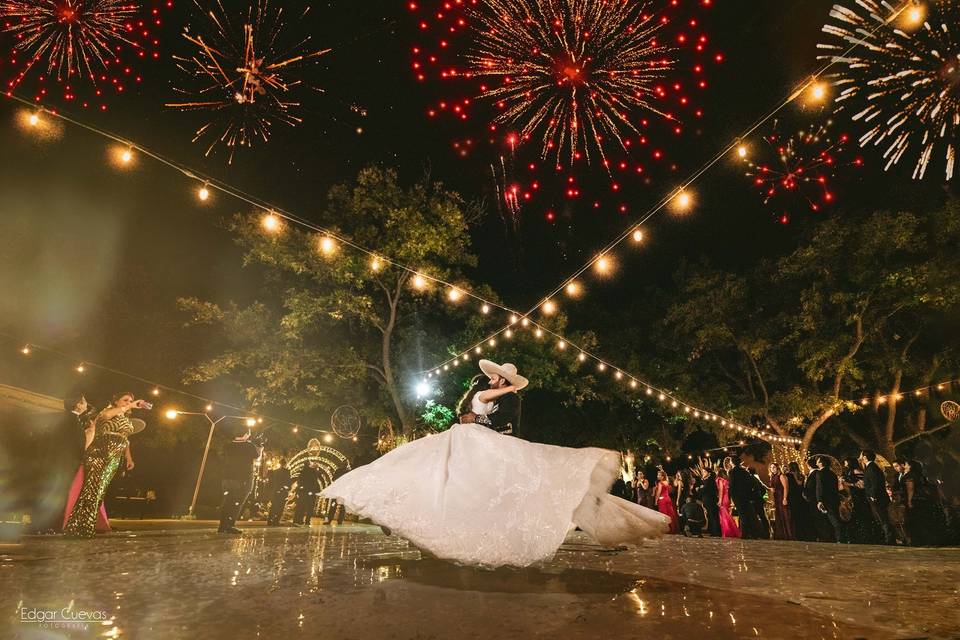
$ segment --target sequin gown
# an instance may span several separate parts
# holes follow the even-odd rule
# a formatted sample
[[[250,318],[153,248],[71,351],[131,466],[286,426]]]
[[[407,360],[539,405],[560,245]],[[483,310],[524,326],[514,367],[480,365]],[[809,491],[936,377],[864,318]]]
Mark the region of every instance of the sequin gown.
[[[135,428],[127,416],[121,414],[109,419],[98,419],[96,426],[96,434],[85,454],[83,463],[84,473],[83,485],[78,499],[64,529],[64,533],[69,536],[89,538],[94,537],[99,509],[107,489],[124,458],[124,453],[129,443],[128,438]]]

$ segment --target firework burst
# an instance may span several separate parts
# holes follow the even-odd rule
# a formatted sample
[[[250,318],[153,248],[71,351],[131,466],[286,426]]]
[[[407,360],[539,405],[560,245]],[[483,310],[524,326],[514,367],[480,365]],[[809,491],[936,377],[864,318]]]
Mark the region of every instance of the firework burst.
[[[789,223],[798,207],[813,212],[818,212],[835,202],[836,198],[833,188],[833,181],[843,169],[862,166],[863,162],[860,157],[851,157],[849,134],[831,135],[832,122],[821,125],[812,125],[791,135],[782,135],[779,130],[779,123],[775,122],[771,133],[764,137],[762,146],[755,151],[757,159],[747,159],[746,149],[744,160],[748,167],[746,174],[763,198],[764,203],[783,225]]]
[[[14,38],[10,62],[15,71],[13,76],[7,80],[7,91],[12,92],[29,78],[35,75],[38,85],[36,100],[47,97],[46,81],[53,80],[62,87],[64,100],[88,107],[93,102],[105,110],[107,92],[123,93],[131,82],[138,85],[143,78],[133,67],[140,59],[159,59],[159,42],[152,32],[161,25],[160,12],[164,4],[156,1],[148,7],[133,0],[0,0],[0,19],[4,32]],[[83,84],[92,88],[92,96],[88,96]]]
[[[308,86],[301,77],[303,69],[331,50],[311,48],[309,35],[291,44],[287,41],[282,9],[272,10],[266,0],[257,0],[238,21],[232,20],[220,0],[216,1],[216,10],[204,10],[197,0],[193,0],[203,16],[203,29],[195,34],[189,27],[183,35],[193,50],[189,57],[174,56],[187,81],[184,86],[175,88],[186,99],[166,104],[182,110],[206,112],[210,118],[196,131],[194,142],[207,139],[207,156],[220,145],[226,146],[231,163],[238,146],[251,147],[256,141],[269,142],[274,124],[295,126],[303,120],[298,114],[303,89]],[[299,15],[298,21],[310,11],[306,7]]]
[[[471,157],[482,142],[494,147],[493,159],[508,155],[519,171],[505,180],[513,183],[510,206],[512,210],[546,192],[574,200],[587,196],[592,174],[586,167],[600,167],[614,198],[625,198],[620,187],[633,176],[646,183],[652,164],[670,165],[658,144],[664,135],[681,136],[685,121],[703,116],[692,97],[694,91],[706,88],[705,70],[711,62],[722,62],[722,53],[708,51],[707,36],[699,22],[698,11],[712,4],[709,0],[681,2],[677,0],[646,2],[639,0],[475,0],[471,2],[441,0],[428,7],[410,2],[428,44],[414,47],[413,71],[420,82],[437,80],[444,89],[426,111],[431,118],[450,116],[468,128],[483,123],[466,137],[457,136],[453,144],[458,156]],[[625,203],[619,202],[616,210],[625,212]]]
[[[822,29],[835,41],[818,46],[828,53],[820,57],[844,67],[832,80],[839,90],[836,100],[837,112],[843,112],[868,128],[859,139],[861,146],[873,145],[882,147],[886,170],[897,164],[908,154],[917,158],[913,173],[913,179],[922,179],[939,147],[946,162],[946,179],[953,177],[960,120],[960,44],[956,37],[960,29],[960,7],[955,0],[943,0],[929,5],[930,13],[925,19],[919,8],[869,0],[856,0],[855,6],[834,5],[830,13],[831,22]],[[845,53],[853,45],[857,45],[852,53]],[[920,27],[910,31],[911,22]]]

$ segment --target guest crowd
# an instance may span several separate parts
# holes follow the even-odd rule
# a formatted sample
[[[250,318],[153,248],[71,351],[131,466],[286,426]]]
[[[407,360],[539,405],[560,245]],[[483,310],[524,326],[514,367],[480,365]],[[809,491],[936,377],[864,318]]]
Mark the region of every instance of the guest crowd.
[[[796,461],[784,467],[771,462],[766,482],[753,468],[748,467],[736,456],[726,458],[716,466],[702,459],[695,467],[681,470],[671,477],[660,467],[654,483],[639,470],[632,483],[618,482],[613,491],[666,515],[671,519],[671,533],[702,537],[704,533],[718,537],[834,542],[839,543],[933,546],[959,543],[956,505],[949,504],[938,483],[928,479],[921,461],[898,459],[886,471],[881,467],[874,451],[864,450],[857,457],[845,460],[842,466],[829,456],[815,456],[809,460],[809,471],[805,473]]]

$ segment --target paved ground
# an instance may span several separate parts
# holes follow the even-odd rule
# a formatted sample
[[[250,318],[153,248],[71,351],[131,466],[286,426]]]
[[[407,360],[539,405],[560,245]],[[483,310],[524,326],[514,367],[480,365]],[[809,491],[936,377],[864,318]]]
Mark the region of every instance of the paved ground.
[[[124,530],[89,542],[42,537],[0,549],[0,638],[264,638],[411,639],[574,638],[719,640],[729,638],[960,638],[960,551],[681,538],[673,536],[627,551],[604,551],[575,536],[559,552],[553,562],[527,570],[466,568],[428,558],[404,542],[365,525],[315,526],[309,529],[250,527],[241,538],[223,538],[205,528],[209,523],[117,523]],[[85,613],[93,623],[42,623],[21,619],[48,616],[47,610],[72,620]]]

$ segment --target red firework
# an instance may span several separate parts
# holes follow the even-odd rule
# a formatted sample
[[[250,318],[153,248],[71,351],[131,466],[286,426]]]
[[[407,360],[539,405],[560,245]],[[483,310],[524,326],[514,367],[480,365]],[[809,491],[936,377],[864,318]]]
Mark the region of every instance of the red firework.
[[[796,210],[803,209],[816,213],[835,203],[837,198],[832,184],[842,170],[853,167],[858,168],[864,164],[862,158],[850,152],[850,135],[843,133],[833,136],[830,131],[832,120],[820,125],[812,125],[791,135],[785,135],[779,132],[779,123],[775,122],[771,132],[763,138],[764,143],[758,151],[759,159],[755,161],[747,158],[749,154],[743,146],[744,159],[749,168],[746,174],[757,188],[767,206],[781,224],[788,224]]]
[[[512,174],[497,181],[511,183],[508,206],[513,210],[538,199],[550,213],[548,221],[556,219],[555,209],[570,211],[582,200],[593,209],[611,208],[625,214],[634,188],[650,185],[655,176],[678,169],[663,149],[683,135],[686,124],[704,116],[696,95],[707,88],[707,69],[723,61],[723,54],[713,49],[699,15],[713,4],[708,0],[438,0],[424,6],[413,0],[408,7],[417,17],[424,41],[413,48],[412,69],[418,81],[438,87],[436,97],[426,109],[429,118],[453,120],[469,132],[455,135],[452,144],[456,154],[464,158],[478,156],[502,168],[502,156],[511,157]]]
[[[159,41],[155,33],[161,25],[161,9],[172,7],[172,0],[140,2],[133,0],[0,0],[0,27],[13,41],[7,61],[11,70],[6,79],[8,96],[23,85],[31,84],[36,102],[55,97],[48,95],[48,84],[57,84],[64,103],[107,110],[109,97],[121,94],[143,81],[137,66],[143,60],[159,59]]]

